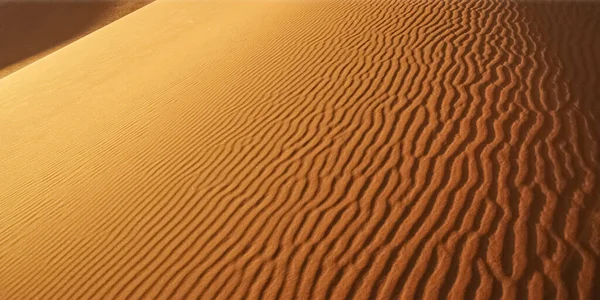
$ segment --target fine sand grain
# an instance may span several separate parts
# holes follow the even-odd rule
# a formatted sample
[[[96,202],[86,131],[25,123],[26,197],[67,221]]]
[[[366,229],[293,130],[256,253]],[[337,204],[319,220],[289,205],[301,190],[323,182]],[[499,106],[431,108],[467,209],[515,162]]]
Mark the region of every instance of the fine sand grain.
[[[147,4],[153,0],[0,0],[0,79],[17,70],[99,28]]]
[[[0,80],[0,299],[432,299],[526,299],[600,299],[600,81],[600,4],[592,2],[426,1],[157,1]]]

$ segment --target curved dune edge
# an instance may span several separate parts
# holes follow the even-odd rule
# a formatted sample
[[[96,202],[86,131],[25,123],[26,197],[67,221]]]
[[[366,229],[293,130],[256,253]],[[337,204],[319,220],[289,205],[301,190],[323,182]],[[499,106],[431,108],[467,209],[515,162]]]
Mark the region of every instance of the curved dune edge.
[[[153,0],[105,0],[99,1],[77,0],[44,1],[36,0],[1,0],[0,5],[0,64],[0,79],[20,69],[86,35],[136,10]]]
[[[158,1],[0,80],[0,171],[0,299],[155,299],[178,298],[221,299],[275,298],[332,299],[491,298],[599,298],[600,220],[598,78],[600,63],[598,5],[591,3],[528,4],[502,1],[316,1],[228,3]]]

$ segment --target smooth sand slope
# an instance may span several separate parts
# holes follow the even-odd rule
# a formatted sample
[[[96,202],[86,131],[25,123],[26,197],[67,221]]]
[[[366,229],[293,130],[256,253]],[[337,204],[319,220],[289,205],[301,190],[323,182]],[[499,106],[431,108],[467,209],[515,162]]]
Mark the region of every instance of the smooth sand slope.
[[[480,1],[278,1],[225,3],[159,0],[0,80],[0,299],[276,299],[523,298],[600,299],[600,188],[599,135],[600,5],[590,2],[573,3]]]
[[[99,28],[147,4],[153,0],[0,0],[0,79],[13,72]]]

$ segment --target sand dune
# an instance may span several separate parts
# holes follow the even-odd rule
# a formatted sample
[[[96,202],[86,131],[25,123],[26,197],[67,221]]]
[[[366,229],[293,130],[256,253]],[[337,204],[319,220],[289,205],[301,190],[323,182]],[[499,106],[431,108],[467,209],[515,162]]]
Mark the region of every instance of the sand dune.
[[[151,2],[151,0],[62,0],[58,1],[38,0],[0,0],[0,46],[0,79],[13,72],[97,29]]]
[[[599,299],[600,293],[599,131],[600,5],[592,2],[577,3],[485,1],[344,1],[184,2],[159,0],[0,80],[0,288],[1,299],[309,299],[518,298]]]

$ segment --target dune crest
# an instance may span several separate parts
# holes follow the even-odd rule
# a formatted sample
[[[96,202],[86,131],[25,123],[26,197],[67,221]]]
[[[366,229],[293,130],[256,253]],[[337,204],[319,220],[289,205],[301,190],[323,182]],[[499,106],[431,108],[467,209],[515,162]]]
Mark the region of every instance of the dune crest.
[[[0,171],[0,299],[308,299],[519,298],[597,299],[600,295],[599,110],[600,31],[598,3],[450,1],[368,1],[156,2],[0,80]]]
[[[147,4],[153,0],[56,0],[52,1],[46,0],[0,0],[0,62],[0,78],[4,77],[91,32]]]

